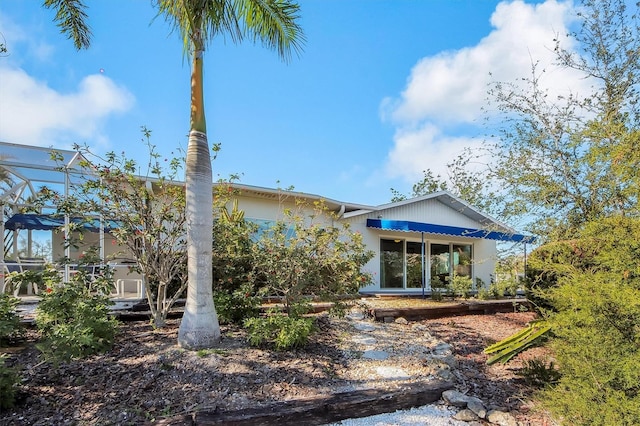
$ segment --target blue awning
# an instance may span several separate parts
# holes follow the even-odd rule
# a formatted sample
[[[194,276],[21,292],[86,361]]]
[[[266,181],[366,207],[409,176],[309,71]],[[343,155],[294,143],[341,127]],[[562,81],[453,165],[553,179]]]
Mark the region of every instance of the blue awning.
[[[531,243],[535,241],[535,237],[512,233],[459,227],[408,221],[393,220],[367,219],[367,227],[388,230],[410,232],[421,232],[435,234],[473,238],[486,239],[511,242],[522,242]]]
[[[52,230],[61,229],[65,224],[64,216],[56,215],[34,214],[15,214],[5,222],[5,229],[10,230],[19,230],[23,229],[30,230]],[[100,228],[100,220],[95,218],[89,219],[77,217],[72,217],[69,222],[81,225],[85,229],[94,232],[98,232]],[[110,220],[104,222],[104,230],[107,231],[118,228],[118,221]]]

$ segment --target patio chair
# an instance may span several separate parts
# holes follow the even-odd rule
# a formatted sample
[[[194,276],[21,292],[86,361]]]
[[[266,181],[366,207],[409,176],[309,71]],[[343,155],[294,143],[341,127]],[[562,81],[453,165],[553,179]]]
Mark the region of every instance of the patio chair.
[[[12,262],[10,263],[4,263],[3,266],[4,282],[2,288],[0,289],[0,293],[4,293],[8,289],[12,288],[11,280],[11,273],[15,272],[16,273],[21,273],[22,269],[19,263]],[[12,289],[13,291],[14,296],[17,297],[20,290],[20,286],[16,286],[16,287]]]

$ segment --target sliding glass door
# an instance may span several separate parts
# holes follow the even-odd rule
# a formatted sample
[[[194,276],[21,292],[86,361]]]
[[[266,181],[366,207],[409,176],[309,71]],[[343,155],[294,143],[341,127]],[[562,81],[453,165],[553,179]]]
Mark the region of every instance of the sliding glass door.
[[[423,275],[426,282],[426,288],[436,287],[441,288],[447,287],[451,277],[454,273],[458,275],[472,277],[472,244],[444,243],[430,243],[423,246],[422,242],[408,241],[400,239],[380,239],[380,267],[381,275],[380,288],[385,289],[420,289],[423,285]]]
[[[404,288],[404,240],[395,240],[381,239],[380,259],[381,281],[381,288]]]

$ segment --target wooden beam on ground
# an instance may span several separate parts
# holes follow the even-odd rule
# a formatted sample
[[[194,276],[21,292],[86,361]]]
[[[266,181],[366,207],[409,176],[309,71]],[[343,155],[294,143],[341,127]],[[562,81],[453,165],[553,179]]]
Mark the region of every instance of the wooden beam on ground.
[[[329,396],[278,403],[264,407],[225,412],[196,412],[192,416],[182,415],[158,421],[157,425],[168,426],[190,425],[205,426],[223,425],[234,426],[274,426],[320,425],[352,418],[359,418],[422,406],[435,402],[441,398],[442,392],[454,388],[451,382],[434,381],[409,384],[401,388],[392,390],[386,389],[370,389],[340,393]]]
[[[530,309],[530,303],[525,299],[511,299],[513,300],[464,302],[455,305],[420,307],[394,308],[375,308],[371,309],[371,313],[376,321],[391,321],[396,318],[401,317],[409,320],[432,319],[451,316],[464,315],[473,315],[492,314],[500,312],[513,312],[518,310],[520,306]]]

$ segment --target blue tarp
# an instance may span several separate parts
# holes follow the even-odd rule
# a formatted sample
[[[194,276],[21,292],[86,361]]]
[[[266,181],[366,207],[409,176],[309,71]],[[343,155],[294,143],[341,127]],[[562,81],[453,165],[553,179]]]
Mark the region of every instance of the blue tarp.
[[[23,229],[30,230],[52,230],[61,229],[65,224],[64,216],[55,215],[33,214],[15,214],[5,222],[5,229],[10,230],[19,230]],[[94,232],[98,232],[100,228],[100,220],[95,218],[91,219],[75,217],[69,219],[71,223],[81,224],[84,229]],[[104,222],[104,230],[107,231],[118,228],[117,221],[110,220]]]
[[[409,232],[420,232],[473,238],[488,239],[500,241],[533,243],[535,241],[535,237],[519,234],[459,227],[408,221],[372,219],[367,219],[367,227],[387,230],[391,230]]]

